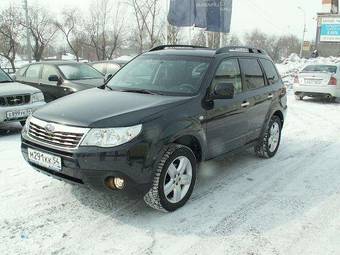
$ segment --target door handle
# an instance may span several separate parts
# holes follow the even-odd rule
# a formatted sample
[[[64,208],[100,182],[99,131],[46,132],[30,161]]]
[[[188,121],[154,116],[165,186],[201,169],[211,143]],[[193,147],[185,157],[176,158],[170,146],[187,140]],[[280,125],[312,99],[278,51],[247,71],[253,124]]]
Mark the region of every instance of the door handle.
[[[273,94],[269,94],[268,97],[268,99],[272,99],[273,98]]]
[[[245,102],[241,104],[241,108],[242,106],[244,108],[249,106],[251,104],[249,102]]]

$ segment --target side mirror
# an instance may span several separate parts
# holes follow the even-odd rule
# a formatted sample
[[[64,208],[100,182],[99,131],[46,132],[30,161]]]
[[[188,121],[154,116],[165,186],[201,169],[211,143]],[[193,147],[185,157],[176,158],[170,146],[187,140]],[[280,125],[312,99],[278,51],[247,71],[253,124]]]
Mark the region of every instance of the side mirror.
[[[48,78],[49,81],[52,82],[59,82],[60,80],[59,76],[57,75],[50,75]]]
[[[233,99],[234,95],[234,85],[231,83],[218,83],[215,87],[213,92],[211,95],[211,99]]]
[[[107,73],[104,78],[104,81],[105,83],[110,80],[113,76],[113,74],[109,73]]]

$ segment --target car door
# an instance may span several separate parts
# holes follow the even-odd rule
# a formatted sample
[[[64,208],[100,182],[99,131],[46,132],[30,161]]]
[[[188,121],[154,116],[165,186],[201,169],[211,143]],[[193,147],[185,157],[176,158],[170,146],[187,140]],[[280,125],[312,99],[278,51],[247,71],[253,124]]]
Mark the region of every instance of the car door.
[[[44,94],[46,102],[49,102],[61,97],[67,94],[64,87],[62,85],[60,80],[60,82],[54,81],[50,81],[49,78],[51,76],[57,76],[61,78],[61,75],[57,68],[53,65],[49,64],[44,64],[42,69],[42,73],[40,82],[40,86],[44,88]]]
[[[248,131],[247,144],[257,139],[260,135],[268,112],[270,107],[272,98],[272,94],[267,82],[266,78],[261,66],[258,58],[239,58],[243,81],[243,86],[245,93],[245,100],[242,105],[247,109],[248,126],[249,130]]]
[[[30,85],[37,88],[41,90],[40,85],[40,83],[41,67],[43,65],[39,64],[31,64],[27,69],[24,76],[22,81],[19,81],[25,84]]]
[[[235,94],[233,99],[219,99],[215,100],[211,103],[211,107],[207,110],[206,121],[206,129],[207,141],[209,152],[209,158],[212,158],[235,149],[245,144],[248,130],[248,122],[246,114],[246,109],[241,105],[244,101],[244,95],[243,91],[239,64],[237,58],[227,58],[222,61],[217,68],[210,88],[211,92],[218,83],[234,83]]]

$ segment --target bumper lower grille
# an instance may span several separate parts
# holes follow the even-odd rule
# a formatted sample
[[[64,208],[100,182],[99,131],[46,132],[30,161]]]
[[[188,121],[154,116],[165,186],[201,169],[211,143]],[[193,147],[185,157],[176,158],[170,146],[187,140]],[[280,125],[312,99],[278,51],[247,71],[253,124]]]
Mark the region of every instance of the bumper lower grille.
[[[30,103],[31,97],[30,95],[14,95],[12,96],[6,96],[0,97],[0,106],[13,106],[24,105]]]
[[[28,135],[32,138],[45,144],[68,149],[73,149],[77,147],[80,143],[87,129],[65,126],[57,124],[50,123],[36,119],[32,118],[30,121],[28,131]]]

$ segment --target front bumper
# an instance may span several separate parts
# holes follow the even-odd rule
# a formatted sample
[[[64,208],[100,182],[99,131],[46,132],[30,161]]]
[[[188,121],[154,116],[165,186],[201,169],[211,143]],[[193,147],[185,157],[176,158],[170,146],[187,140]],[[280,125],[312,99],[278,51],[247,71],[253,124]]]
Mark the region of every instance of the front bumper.
[[[112,190],[106,187],[105,182],[108,177],[119,177],[125,179],[125,186],[124,190],[129,191],[136,191],[143,194],[147,192],[151,186],[152,178],[153,158],[149,158],[150,150],[148,143],[141,141],[136,141],[114,148],[80,147],[73,152],[69,152],[53,149],[36,143],[27,138],[22,137],[22,143],[21,148],[23,156],[28,163],[36,170],[60,180],[75,184],[84,185],[99,191],[108,191],[112,192]],[[62,170],[59,172],[36,165],[28,160],[28,148],[30,148],[57,156],[61,157],[62,161]]]
[[[340,88],[337,88],[337,86],[329,85],[327,84],[319,86],[311,85],[304,85],[294,84],[293,87],[294,93],[297,95],[303,94],[307,96],[309,95],[313,96],[314,95],[329,95],[333,97],[340,97]]]
[[[47,103],[44,102],[35,102],[37,103],[23,105],[17,106],[12,106],[0,107],[0,123],[6,122],[10,122],[21,121],[25,120],[27,117],[24,118],[7,120],[7,115],[6,117],[7,112],[22,110],[26,110],[30,109],[33,112]]]

